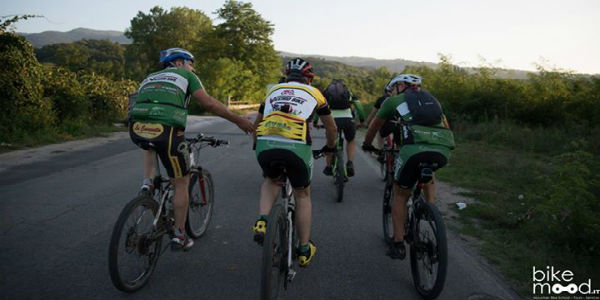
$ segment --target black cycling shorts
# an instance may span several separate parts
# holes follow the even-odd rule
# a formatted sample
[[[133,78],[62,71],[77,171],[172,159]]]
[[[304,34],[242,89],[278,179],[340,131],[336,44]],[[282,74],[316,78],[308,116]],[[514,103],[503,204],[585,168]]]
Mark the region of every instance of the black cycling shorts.
[[[334,118],[335,122],[337,127],[338,127],[338,131],[342,130],[343,132],[344,138],[348,141],[353,141],[355,137],[356,131],[356,129],[354,121],[352,118]]]
[[[418,153],[410,157],[404,165],[401,170],[397,171],[395,178],[396,183],[402,188],[409,189],[413,187],[417,182],[420,176],[419,171],[419,163],[437,163],[437,167],[431,171],[434,171],[441,168],[447,164],[447,160],[445,156],[438,152],[428,151],[424,152]]]
[[[311,174],[312,170],[308,168],[304,160],[290,150],[282,149],[267,149],[269,150],[264,150],[259,153],[257,159],[263,171],[263,176],[273,179],[279,178],[283,174],[284,168],[288,178],[293,188],[307,188],[310,184]]]
[[[159,156],[170,178],[180,178],[186,176],[190,170],[190,155],[188,146],[185,140],[184,130],[156,123],[135,122],[130,124],[129,131],[131,140],[139,147],[145,150],[154,150]]]

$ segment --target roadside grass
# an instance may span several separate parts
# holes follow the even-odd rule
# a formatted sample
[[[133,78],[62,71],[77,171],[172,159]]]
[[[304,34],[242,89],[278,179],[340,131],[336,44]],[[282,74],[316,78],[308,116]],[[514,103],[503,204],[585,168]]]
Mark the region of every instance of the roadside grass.
[[[109,133],[127,131],[127,127],[122,123],[103,123],[91,124],[81,121],[72,121],[70,122],[65,122],[57,127],[41,129],[34,132],[25,132],[17,130],[11,137],[0,138],[0,153],[21,149],[37,147],[49,144],[57,143],[100,136],[105,136]]]
[[[562,167],[552,163],[552,154],[557,153],[558,145],[564,145],[564,140],[560,143],[554,143],[565,136],[564,132],[524,129],[510,124],[499,127],[492,124],[484,124],[470,130],[458,125],[455,131],[457,138],[457,147],[452,153],[448,166],[436,172],[436,176],[442,181],[471,190],[463,194],[476,200],[465,209],[458,211],[460,224],[457,228],[461,234],[473,236],[481,240],[478,247],[482,254],[510,279],[518,291],[525,297],[532,297],[532,268],[543,269],[549,265],[561,270],[570,269],[575,275],[574,282],[580,284],[591,278],[593,282],[600,282],[600,260],[598,256],[587,256],[576,253],[563,244],[555,242],[549,233],[549,227],[540,216],[539,207],[546,202],[542,195],[547,186],[546,176],[557,172]],[[493,132],[495,127],[501,138],[490,138],[488,133]],[[531,146],[519,138],[525,135],[536,146]],[[503,140],[507,141],[506,146],[501,145]]]

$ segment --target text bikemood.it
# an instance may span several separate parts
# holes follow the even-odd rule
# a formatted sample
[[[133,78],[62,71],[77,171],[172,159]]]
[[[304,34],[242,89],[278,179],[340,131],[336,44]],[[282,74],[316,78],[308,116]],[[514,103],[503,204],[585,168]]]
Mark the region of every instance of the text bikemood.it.
[[[587,281],[578,283],[574,282],[575,277],[573,272],[569,270],[563,270],[557,269],[553,266],[547,266],[539,269],[533,266],[532,273],[532,288],[534,299],[572,299],[560,297],[560,298],[551,297],[557,295],[569,295],[588,296],[584,298],[578,297],[571,298],[574,299],[600,299],[600,290],[592,288],[592,282],[589,277]]]

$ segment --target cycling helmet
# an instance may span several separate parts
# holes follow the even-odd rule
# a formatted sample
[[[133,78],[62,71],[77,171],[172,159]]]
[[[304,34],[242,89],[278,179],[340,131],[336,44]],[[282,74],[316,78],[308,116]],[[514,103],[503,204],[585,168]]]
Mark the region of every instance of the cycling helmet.
[[[295,58],[286,63],[285,73],[286,75],[290,75],[292,73],[298,73],[302,75],[303,77],[312,78],[314,77],[314,73],[311,64],[307,61],[301,58]]]
[[[171,48],[164,50],[160,51],[160,58],[159,62],[163,65],[165,65],[177,59],[182,59],[187,60],[194,61],[194,56],[188,51],[184,49],[180,48]]]
[[[385,91],[390,92],[397,82],[404,82],[410,84],[417,85],[421,85],[422,81],[421,77],[411,74],[400,74],[391,79],[386,85],[385,87]]]

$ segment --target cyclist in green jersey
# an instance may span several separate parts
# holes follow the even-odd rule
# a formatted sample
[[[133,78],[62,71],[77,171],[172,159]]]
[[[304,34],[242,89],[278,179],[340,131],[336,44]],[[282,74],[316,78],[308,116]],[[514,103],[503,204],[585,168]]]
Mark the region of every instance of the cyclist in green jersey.
[[[173,249],[189,250],[193,245],[193,241],[185,233],[185,222],[189,203],[188,194],[190,159],[190,154],[184,135],[187,119],[187,106],[191,97],[195,98],[205,109],[235,124],[243,131],[247,133],[255,131],[253,123],[247,119],[231,112],[222,104],[206,93],[200,80],[194,73],[194,56],[189,52],[180,48],[171,48],[160,52],[160,64],[165,68],[147,76],[140,85],[135,103],[131,110],[129,129],[131,139],[139,147],[143,149],[143,161],[144,177],[141,194],[152,195],[153,189],[152,177],[155,169],[154,151],[158,154],[169,176],[174,183],[175,191],[173,204],[175,220],[175,224],[171,238]]]
[[[348,160],[346,164],[346,169],[348,176],[354,176],[355,172],[353,162],[356,149],[356,143],[355,138],[357,125],[355,125],[354,118],[355,118],[352,106],[354,107],[358,115],[360,122],[358,126],[359,128],[363,126],[365,120],[365,116],[363,108],[359,100],[345,85],[341,79],[334,79],[330,85],[324,90],[323,94],[330,106],[332,115],[339,130],[342,131],[347,143],[346,151]],[[329,153],[326,157],[326,166],[323,171],[326,176],[332,176],[333,172],[332,168],[333,156]],[[315,125],[318,120],[318,118],[314,120]]]
[[[394,243],[390,244],[388,255],[392,258],[402,259],[407,255],[404,243],[404,226],[407,216],[407,210],[406,203],[419,176],[418,172],[420,163],[435,164],[435,169],[445,166],[449,157],[450,150],[454,148],[454,139],[438,101],[428,92],[420,88],[422,78],[409,74],[402,74],[395,77],[385,87],[392,92],[392,96],[384,101],[368,129],[362,148],[366,151],[373,151],[372,142],[377,132],[387,120],[397,119],[401,126],[401,146],[395,164],[394,187],[394,199],[392,203],[392,218],[394,229]],[[428,202],[434,203],[434,186],[430,185],[425,190]]]

